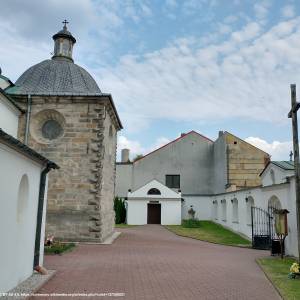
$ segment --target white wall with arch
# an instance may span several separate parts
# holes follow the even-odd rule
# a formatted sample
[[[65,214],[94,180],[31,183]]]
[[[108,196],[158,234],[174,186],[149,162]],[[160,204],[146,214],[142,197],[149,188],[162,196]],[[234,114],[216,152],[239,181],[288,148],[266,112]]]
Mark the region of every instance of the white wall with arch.
[[[286,254],[296,256],[298,255],[297,244],[297,235],[295,197],[295,183],[294,178],[291,178],[289,182],[261,187],[252,188],[248,189],[210,196],[189,197],[185,204],[187,206],[193,205],[196,212],[196,216],[201,220],[207,220],[209,219],[221,224],[226,227],[237,232],[241,233],[251,239],[252,235],[251,222],[251,207],[254,206],[267,210],[269,206],[280,208],[285,208],[289,210],[288,219],[288,235],[285,242]],[[188,216],[185,209],[182,218],[187,218]],[[210,213],[203,214],[209,207]]]
[[[27,158],[18,152],[0,143],[0,189],[1,193],[0,210],[0,233],[1,241],[0,270],[0,292],[5,292],[13,288],[32,274],[33,270],[33,265],[36,225],[40,176],[42,166]]]

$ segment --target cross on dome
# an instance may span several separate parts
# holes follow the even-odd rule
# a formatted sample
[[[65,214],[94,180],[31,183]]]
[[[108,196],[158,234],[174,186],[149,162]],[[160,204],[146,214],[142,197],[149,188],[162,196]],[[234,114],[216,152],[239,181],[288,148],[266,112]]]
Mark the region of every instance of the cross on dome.
[[[65,19],[62,23],[64,24],[63,29],[67,30],[65,29],[67,29],[67,25],[69,22]]]
[[[52,59],[67,60],[73,62],[72,55],[73,46],[76,42],[76,40],[71,33],[71,32],[68,31],[67,26],[68,22],[69,23],[66,19],[62,22],[63,24],[63,29],[54,35],[53,34],[54,44],[54,54],[52,58]]]

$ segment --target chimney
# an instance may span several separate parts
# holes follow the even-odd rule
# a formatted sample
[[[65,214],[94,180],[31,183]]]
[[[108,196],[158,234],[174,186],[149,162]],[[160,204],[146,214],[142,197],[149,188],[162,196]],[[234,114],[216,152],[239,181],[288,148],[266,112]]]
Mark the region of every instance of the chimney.
[[[129,162],[129,154],[130,150],[125,148],[126,149],[122,149],[121,152],[121,162],[125,163]]]
[[[219,135],[217,136],[221,137],[223,135],[223,131],[219,131]]]
[[[185,136],[187,134],[185,133],[181,133],[181,137]]]

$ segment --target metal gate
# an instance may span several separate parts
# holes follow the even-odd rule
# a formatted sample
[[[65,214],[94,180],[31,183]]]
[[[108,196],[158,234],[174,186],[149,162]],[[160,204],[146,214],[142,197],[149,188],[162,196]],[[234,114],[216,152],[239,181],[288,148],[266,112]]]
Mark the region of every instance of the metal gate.
[[[251,214],[252,236],[252,247],[256,249],[263,249],[267,250],[271,248],[272,240],[272,236],[273,230],[271,227],[273,221],[271,220],[273,219],[269,212],[262,209],[263,208],[255,207],[251,207]]]

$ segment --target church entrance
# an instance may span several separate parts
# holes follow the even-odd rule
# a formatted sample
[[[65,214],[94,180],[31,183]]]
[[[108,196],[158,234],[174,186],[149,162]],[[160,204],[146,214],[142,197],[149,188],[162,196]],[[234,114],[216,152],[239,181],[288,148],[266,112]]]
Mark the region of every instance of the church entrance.
[[[159,203],[148,203],[147,210],[147,224],[161,224],[161,204]]]

